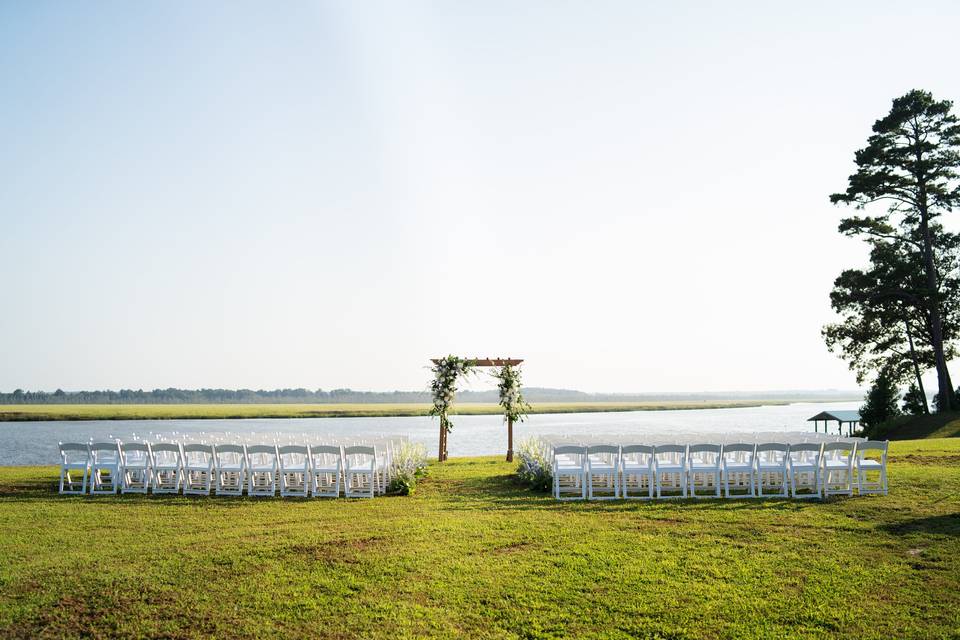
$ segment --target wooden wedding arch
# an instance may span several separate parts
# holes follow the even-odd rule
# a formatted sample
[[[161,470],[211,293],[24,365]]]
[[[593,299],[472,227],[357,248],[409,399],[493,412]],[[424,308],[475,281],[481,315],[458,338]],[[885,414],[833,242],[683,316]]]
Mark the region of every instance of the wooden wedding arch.
[[[473,367],[494,367],[515,366],[520,365],[523,361],[522,359],[504,358],[475,358],[465,360]],[[446,413],[439,415],[440,424],[438,461],[442,462],[448,459],[447,442],[448,431],[449,431]],[[507,420],[508,444],[506,457],[506,461],[513,462],[513,420],[508,415]],[[439,364],[443,359],[435,358],[430,361],[435,365]]]

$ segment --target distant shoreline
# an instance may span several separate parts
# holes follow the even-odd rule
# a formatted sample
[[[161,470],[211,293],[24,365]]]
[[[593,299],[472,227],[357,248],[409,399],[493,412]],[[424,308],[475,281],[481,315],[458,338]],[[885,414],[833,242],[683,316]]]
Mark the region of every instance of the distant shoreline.
[[[431,405],[424,403],[396,404],[142,404],[0,405],[0,422],[77,421],[104,420],[269,419],[364,417],[412,417],[429,415]],[[531,414],[545,414],[747,408],[765,406],[778,406],[807,402],[823,403],[856,401],[860,398],[839,398],[833,399],[792,397],[787,399],[743,399],[733,400],[622,402],[546,402],[532,404]],[[462,403],[454,406],[452,415],[496,415],[502,412],[496,403]]]

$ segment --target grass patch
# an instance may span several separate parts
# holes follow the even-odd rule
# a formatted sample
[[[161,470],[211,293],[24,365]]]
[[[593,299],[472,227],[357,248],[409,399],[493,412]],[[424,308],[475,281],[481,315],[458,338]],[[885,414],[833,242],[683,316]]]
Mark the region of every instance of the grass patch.
[[[917,416],[903,416],[895,418],[887,424],[881,425],[881,433],[880,438],[894,440],[911,440],[929,438],[943,438],[960,437],[960,411],[951,413],[923,415]]]
[[[427,416],[432,405],[413,403],[409,404],[371,403],[367,404],[108,404],[48,405],[0,405],[0,421],[102,420],[283,418]],[[763,400],[647,402],[625,402],[539,403],[532,405],[531,413],[619,412],[628,411],[732,408],[790,404],[798,400]],[[494,415],[503,412],[497,403],[463,403],[455,405],[451,413],[462,415]]]
[[[446,638],[602,638],[949,637],[960,627],[960,440],[927,440],[891,444],[890,495],[818,502],[776,500],[561,503],[520,488],[512,478],[513,466],[492,458],[456,459],[434,467],[414,496],[367,501],[193,498],[179,496],[63,497],[56,495],[54,467],[0,467],[0,637],[191,637]]]

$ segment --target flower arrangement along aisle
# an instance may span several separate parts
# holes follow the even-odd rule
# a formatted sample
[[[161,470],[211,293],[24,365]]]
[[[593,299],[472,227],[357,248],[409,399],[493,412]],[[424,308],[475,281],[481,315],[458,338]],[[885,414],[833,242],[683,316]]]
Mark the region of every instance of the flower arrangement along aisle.
[[[460,358],[454,355],[450,355],[445,358],[437,360],[432,369],[434,377],[431,383],[431,390],[433,397],[433,405],[430,412],[430,416],[438,416],[440,420],[440,443],[438,455],[438,461],[442,462],[447,459],[447,435],[453,425],[448,416],[448,412],[457,389],[456,385],[459,378],[469,375],[474,369],[473,361]]]

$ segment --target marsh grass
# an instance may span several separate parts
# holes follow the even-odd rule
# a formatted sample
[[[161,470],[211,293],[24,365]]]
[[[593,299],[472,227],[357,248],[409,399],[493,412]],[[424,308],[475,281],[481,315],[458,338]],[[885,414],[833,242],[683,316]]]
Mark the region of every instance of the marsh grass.
[[[370,403],[366,404],[103,404],[56,405],[52,404],[26,405],[0,405],[0,421],[101,420],[152,419],[203,419],[361,417],[428,416],[431,404]],[[530,413],[619,412],[647,410],[708,409],[784,405],[797,400],[738,400],[730,401],[627,402],[537,403],[532,406]],[[451,415],[494,415],[503,412],[497,403],[462,403],[454,405]]]
[[[433,467],[414,496],[366,501],[163,497],[61,497],[55,493],[55,468],[0,468],[0,637],[189,637],[450,638],[743,638],[788,637],[929,638],[957,636],[960,624],[960,439],[892,443],[889,496],[807,501],[775,500],[561,503],[517,485],[512,466],[493,458],[456,459]]]

